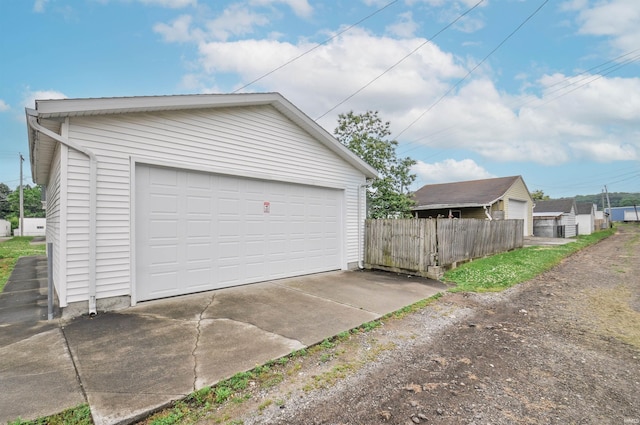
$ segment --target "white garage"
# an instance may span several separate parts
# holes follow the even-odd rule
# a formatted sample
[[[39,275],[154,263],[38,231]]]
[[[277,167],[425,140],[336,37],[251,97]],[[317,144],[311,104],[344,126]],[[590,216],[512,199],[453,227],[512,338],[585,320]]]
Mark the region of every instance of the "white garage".
[[[362,260],[365,210],[364,191],[368,180],[376,177],[376,172],[278,93],[259,94],[199,95],[87,99],[37,100],[35,110],[26,109],[33,180],[47,187],[47,240],[52,243],[53,278],[58,304],[68,316],[118,308],[148,300],[313,273],[358,267]]]

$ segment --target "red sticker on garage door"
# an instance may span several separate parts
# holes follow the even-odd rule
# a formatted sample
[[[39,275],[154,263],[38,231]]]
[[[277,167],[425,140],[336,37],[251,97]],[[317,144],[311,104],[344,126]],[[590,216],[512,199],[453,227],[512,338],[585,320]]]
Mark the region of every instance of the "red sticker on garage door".
[[[263,212],[266,213],[270,213],[270,203],[271,202],[265,201],[263,205]]]

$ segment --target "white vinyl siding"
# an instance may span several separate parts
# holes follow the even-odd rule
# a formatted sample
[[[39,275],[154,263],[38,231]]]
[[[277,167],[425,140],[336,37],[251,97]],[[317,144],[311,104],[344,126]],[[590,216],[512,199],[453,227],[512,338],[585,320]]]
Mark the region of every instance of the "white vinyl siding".
[[[52,252],[48,252],[49,260],[53,259],[52,270],[53,274],[52,277],[61,307],[66,306],[66,286],[60,284],[65,281],[61,268],[61,249],[62,243],[61,239],[62,235],[61,228],[61,195],[61,181],[62,177],[61,168],[61,151],[62,145],[58,145],[54,153],[51,165],[51,169],[46,189],[46,218],[47,222],[46,231],[46,242],[52,244]]]
[[[576,236],[576,217],[573,207],[570,213],[566,213],[562,215],[560,222],[561,225],[565,226],[565,238],[570,238]]]
[[[94,152],[98,158],[98,172],[97,211],[98,216],[96,269],[98,298],[131,294],[131,216],[130,201],[132,194],[131,178],[132,160],[140,159],[147,163],[169,164],[194,170],[343,189],[345,193],[346,229],[344,263],[356,263],[358,259],[358,218],[364,217],[364,201],[358,214],[357,190],[365,181],[362,174],[271,106],[256,106],[220,109],[78,117],[70,118],[69,138]],[[88,237],[88,159],[82,154],[69,152],[69,241],[68,266],[69,300],[87,300]]]

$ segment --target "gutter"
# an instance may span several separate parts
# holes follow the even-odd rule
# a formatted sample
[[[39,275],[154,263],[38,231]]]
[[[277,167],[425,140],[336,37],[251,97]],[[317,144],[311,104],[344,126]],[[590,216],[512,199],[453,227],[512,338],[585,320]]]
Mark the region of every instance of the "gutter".
[[[48,129],[39,124],[37,120],[37,111],[32,109],[27,109],[27,121],[32,130],[39,132],[57,141],[62,144],[83,154],[89,158],[90,165],[89,170],[89,273],[88,286],[89,298],[88,302],[89,306],[89,315],[94,317],[97,313],[96,304],[96,259],[97,243],[96,239],[97,229],[96,215],[97,211],[97,157],[92,151],[73,142],[67,138]]]

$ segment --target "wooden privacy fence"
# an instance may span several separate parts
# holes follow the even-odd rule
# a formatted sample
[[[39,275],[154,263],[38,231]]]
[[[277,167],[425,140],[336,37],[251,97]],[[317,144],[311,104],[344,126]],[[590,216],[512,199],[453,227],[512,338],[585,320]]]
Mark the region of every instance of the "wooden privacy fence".
[[[444,219],[381,219],[365,221],[365,267],[382,269],[391,271],[406,272],[432,277],[440,277],[443,268],[465,261],[515,249],[523,246],[524,238],[524,220]]]

